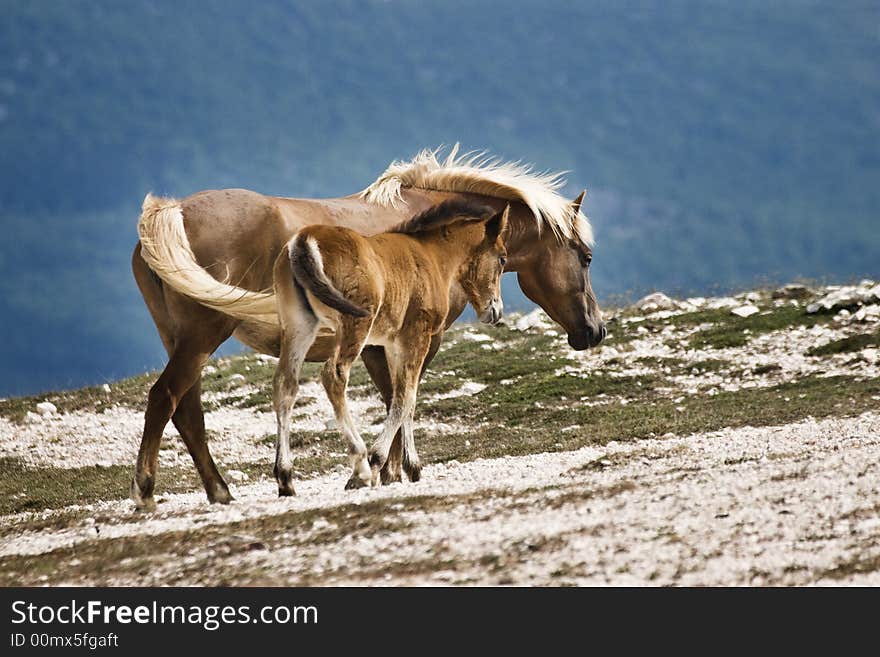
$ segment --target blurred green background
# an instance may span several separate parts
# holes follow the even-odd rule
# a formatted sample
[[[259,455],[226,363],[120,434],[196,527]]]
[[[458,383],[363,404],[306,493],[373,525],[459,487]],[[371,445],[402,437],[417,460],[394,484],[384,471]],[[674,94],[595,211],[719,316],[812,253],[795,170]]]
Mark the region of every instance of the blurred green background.
[[[568,196],[585,187],[598,240],[592,277],[600,298],[659,289],[675,293],[702,293],[801,277],[838,280],[877,275],[880,268],[880,5],[876,2],[737,2],[391,1],[333,2],[145,0],[1,1],[0,6],[0,395],[100,382],[163,364],[164,352],[131,277],[129,261],[141,199],[147,191],[180,196],[205,188],[242,187],[285,196],[340,196],[364,188],[394,158],[409,157],[421,147],[455,143],[548,168],[570,170]],[[514,281],[507,281],[506,306],[525,307]]]

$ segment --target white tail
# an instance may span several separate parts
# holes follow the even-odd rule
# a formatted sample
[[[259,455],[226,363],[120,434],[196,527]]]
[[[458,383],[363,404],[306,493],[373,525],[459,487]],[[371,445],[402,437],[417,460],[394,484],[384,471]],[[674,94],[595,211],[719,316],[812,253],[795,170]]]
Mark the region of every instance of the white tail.
[[[216,279],[196,261],[184,228],[182,208],[177,200],[157,197],[149,194],[144,199],[141,216],[138,223],[138,232],[141,245],[141,255],[150,268],[167,284],[173,289],[212,309],[242,320],[258,321],[275,325],[279,323],[275,297],[272,291],[254,292]]]

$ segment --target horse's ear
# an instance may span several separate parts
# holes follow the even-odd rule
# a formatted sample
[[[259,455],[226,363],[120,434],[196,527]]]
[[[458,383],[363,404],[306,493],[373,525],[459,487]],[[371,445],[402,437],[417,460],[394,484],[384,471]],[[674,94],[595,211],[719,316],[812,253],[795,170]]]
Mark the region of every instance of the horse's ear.
[[[573,214],[576,216],[580,210],[582,204],[585,198],[586,190],[583,190],[579,196],[572,202],[572,206]]]
[[[509,215],[510,205],[508,204],[503,211],[497,212],[488,219],[486,225],[486,236],[491,240],[497,239],[505,230],[507,226]]]

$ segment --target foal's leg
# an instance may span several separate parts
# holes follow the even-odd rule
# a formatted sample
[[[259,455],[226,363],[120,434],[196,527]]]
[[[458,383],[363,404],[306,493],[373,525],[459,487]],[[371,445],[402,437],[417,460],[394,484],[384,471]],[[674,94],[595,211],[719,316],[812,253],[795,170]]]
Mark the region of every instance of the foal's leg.
[[[349,457],[352,468],[352,474],[344,489],[354,489],[368,486],[371,481],[371,472],[367,457],[366,446],[357,429],[348,409],[346,392],[351,366],[360,353],[371,326],[372,319],[350,319],[346,318],[340,331],[340,342],[334,355],[326,362],[322,372],[322,382],[332,406],[337,423],[347,440]]]
[[[420,480],[421,476],[421,467],[414,440],[414,415],[415,404],[413,404],[412,412],[403,421],[401,430],[403,449],[403,456],[402,467],[412,483]]]
[[[414,438],[414,419],[415,403],[410,414],[404,418],[402,429],[402,467],[412,483],[421,479],[421,469],[419,457],[417,453]],[[417,388],[429,364],[436,354],[442,341],[443,333],[432,335],[428,349],[423,361],[418,378],[415,383]]]
[[[290,420],[298,391],[298,384],[301,367],[318,331],[318,320],[308,309],[300,308],[299,312],[290,315],[282,330],[280,355],[273,382],[273,399],[277,422],[276,455],[274,470],[280,497],[291,496],[296,494],[292,483],[292,461],[289,432]]]
[[[386,414],[390,409],[392,398],[392,387],[391,376],[384,348],[380,346],[366,346],[361,356],[372,381],[379,391],[386,408]],[[381,484],[388,484],[402,481],[401,468],[403,453],[401,434],[399,431],[391,445],[388,458],[381,471]]]
[[[372,470],[372,484],[377,487],[380,482],[380,471],[387,461],[393,440],[407,418],[411,419],[414,412],[417,389],[422,364],[428,351],[430,340],[428,336],[419,336],[414,338],[410,337],[405,348],[401,345],[397,345],[388,353],[393,389],[392,400],[382,433],[372,447],[369,460]]]
[[[367,346],[362,353],[362,359],[371,378],[378,389],[386,406],[386,411],[390,410],[392,395],[392,385],[389,367],[384,348],[379,346]],[[405,442],[401,429],[395,437],[392,443],[387,460],[381,471],[381,477],[382,485],[402,481],[402,467],[405,460],[418,463],[418,457],[407,459],[404,452],[405,448]],[[438,351],[444,334],[440,333],[433,336],[421,370],[420,377],[424,376],[426,370]],[[411,481],[418,481],[412,478],[412,473],[407,471]]]

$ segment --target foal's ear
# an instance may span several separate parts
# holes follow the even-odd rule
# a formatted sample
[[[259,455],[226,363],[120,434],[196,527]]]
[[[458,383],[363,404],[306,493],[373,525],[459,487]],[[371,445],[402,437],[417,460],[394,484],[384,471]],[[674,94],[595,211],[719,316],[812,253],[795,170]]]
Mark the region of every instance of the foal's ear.
[[[495,240],[505,231],[508,221],[510,206],[509,203],[503,211],[497,212],[488,219],[486,223],[486,235],[488,239]]]
[[[574,217],[576,217],[580,209],[586,194],[586,190],[583,190],[579,196],[573,201],[571,205]]]

